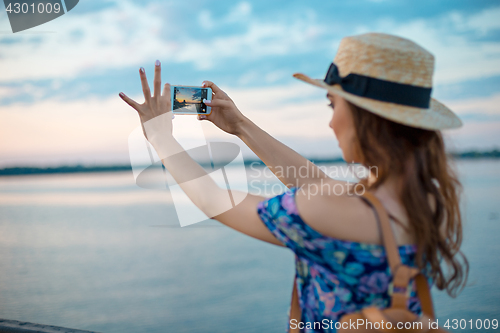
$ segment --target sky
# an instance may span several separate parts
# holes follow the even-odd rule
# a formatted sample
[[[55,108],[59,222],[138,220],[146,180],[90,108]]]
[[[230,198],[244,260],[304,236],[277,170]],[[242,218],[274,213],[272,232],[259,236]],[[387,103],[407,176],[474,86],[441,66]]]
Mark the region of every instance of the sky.
[[[177,101],[181,102],[184,101],[188,103],[195,103],[199,102],[199,98],[194,97],[194,94],[198,91],[200,91],[198,89],[186,88],[182,88],[184,89],[179,89],[179,94],[178,92],[175,96]],[[201,95],[201,94],[202,93],[198,94]]]
[[[5,11],[0,12],[0,167],[20,165],[103,164],[128,164],[128,136],[139,124],[138,115],[117,96],[120,90],[142,103],[138,69],[143,66],[151,81],[155,59],[162,61],[162,80],[172,84],[198,86],[204,80],[211,80],[227,92],[244,114],[269,133],[304,155],[311,157],[337,157],[341,154],[328,123],[331,115],[324,91],[295,80],[291,74],[300,72],[319,78],[323,78],[343,37],[368,32],[389,33],[414,40],[436,56],[433,96],[454,110],[465,124],[461,129],[445,131],[449,150],[490,149],[500,145],[500,3],[496,1],[427,0],[415,1],[398,0],[300,1],[176,1],[82,0],[72,11],[50,22],[13,35]],[[174,120],[174,133],[181,141],[191,139],[196,120],[194,116],[177,116]],[[240,142],[207,122],[201,122],[206,139]],[[251,156],[250,150],[243,148],[245,156]]]

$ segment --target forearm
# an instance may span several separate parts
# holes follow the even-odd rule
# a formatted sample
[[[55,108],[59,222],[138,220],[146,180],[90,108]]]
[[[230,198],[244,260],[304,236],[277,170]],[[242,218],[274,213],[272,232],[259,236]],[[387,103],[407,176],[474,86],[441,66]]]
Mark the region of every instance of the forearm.
[[[276,245],[283,246],[265,226],[257,215],[257,204],[265,198],[258,196],[250,195],[246,192],[238,191],[230,191],[226,189],[220,188],[198,163],[193,160],[173,137],[166,145],[174,151],[183,150],[162,160],[162,162],[182,189],[192,202],[210,218],[214,219],[237,231],[250,236]]]
[[[220,188],[207,172],[195,161],[191,157],[173,137],[164,143],[173,154],[167,157],[162,159],[162,162],[175,181],[194,204],[204,213],[210,218],[218,215],[233,208],[233,205],[231,200],[229,190]]]
[[[209,217],[215,216],[232,207],[228,190],[220,188],[205,170],[195,161],[190,156],[172,135],[169,126],[171,122],[170,113],[153,118],[149,121],[144,123],[145,132],[149,141],[155,149],[162,162],[173,178],[193,203]]]
[[[195,205],[210,218],[214,218],[229,226],[251,236],[274,244],[279,243],[268,229],[264,225],[258,216],[256,208],[258,203],[265,198],[249,194],[245,191],[232,191],[220,188],[210,175],[226,177],[222,173],[224,169],[213,170],[209,175],[199,164],[195,162],[177,141],[172,136],[172,110],[170,90],[170,85],[166,83],[161,93],[161,70],[160,61],[155,62],[154,93],[152,97],[143,67],[139,70],[145,101],[141,105],[121,92],[119,96],[138,112],[145,136],[155,149],[163,163],[178,185]],[[213,83],[212,86],[215,91],[221,95],[221,91]]]
[[[251,121],[246,118],[241,123],[238,131],[236,135],[248,146],[287,187],[298,186],[312,182],[328,177],[322,170],[313,163],[289,147],[274,138]]]
[[[237,191],[231,191],[219,187],[206,171],[195,161],[190,156],[174,138],[170,137],[159,148],[157,143],[154,143],[162,153],[173,153],[169,156],[162,159],[162,162],[180,187],[193,203],[209,217],[217,220],[229,227],[242,233],[250,236],[276,245],[283,246],[265,226],[257,215],[257,204],[265,198],[248,194],[247,192]]]

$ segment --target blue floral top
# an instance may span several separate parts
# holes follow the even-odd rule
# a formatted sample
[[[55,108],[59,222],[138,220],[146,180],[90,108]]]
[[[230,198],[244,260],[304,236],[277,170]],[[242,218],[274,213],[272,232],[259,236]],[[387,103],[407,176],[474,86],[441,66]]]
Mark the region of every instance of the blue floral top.
[[[258,204],[258,214],[266,226],[276,237],[281,242],[295,253],[296,269],[296,284],[302,316],[301,320],[304,324],[304,332],[335,332],[334,325],[325,326],[320,324],[324,318],[335,323],[345,314],[358,311],[366,306],[376,306],[384,309],[390,305],[390,297],[388,293],[388,288],[392,278],[383,245],[361,243],[336,239],[321,234],[310,227],[302,220],[298,213],[295,201],[295,194],[299,188],[292,188],[282,194],[265,200]],[[403,264],[415,266],[416,245],[404,245],[399,247],[399,252]],[[416,285],[412,282],[410,295],[408,303],[410,310],[417,314],[421,313],[420,303],[416,295]],[[428,279],[431,286],[432,281]]]

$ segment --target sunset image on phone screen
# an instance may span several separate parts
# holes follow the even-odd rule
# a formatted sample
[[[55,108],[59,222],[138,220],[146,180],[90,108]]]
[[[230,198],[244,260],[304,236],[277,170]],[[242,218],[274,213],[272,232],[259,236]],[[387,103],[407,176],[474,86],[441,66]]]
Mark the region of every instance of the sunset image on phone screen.
[[[206,107],[204,103],[202,103],[203,98],[206,98],[206,89],[199,88],[183,87],[174,87],[174,97],[173,110],[182,109],[182,112],[202,113],[206,113]]]

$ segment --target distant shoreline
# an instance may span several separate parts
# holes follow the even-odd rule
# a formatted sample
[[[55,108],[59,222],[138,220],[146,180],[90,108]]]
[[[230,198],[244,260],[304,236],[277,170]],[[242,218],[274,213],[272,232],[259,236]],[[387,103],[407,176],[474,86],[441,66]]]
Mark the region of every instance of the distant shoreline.
[[[0,176],[34,175],[49,174],[63,174],[80,173],[105,172],[132,171],[131,165],[94,166],[73,165],[75,166],[66,166],[50,167],[46,168],[25,166],[11,167],[0,169]],[[455,159],[500,159],[500,150],[496,149],[488,151],[471,151],[455,153],[451,153],[450,156]],[[310,160],[316,164],[340,163],[345,162],[340,156],[335,158],[310,158]],[[252,160],[245,160],[244,165],[249,166],[256,163],[260,165],[265,165],[262,161],[256,159]],[[202,166],[211,166],[207,163],[206,165],[202,164]]]

